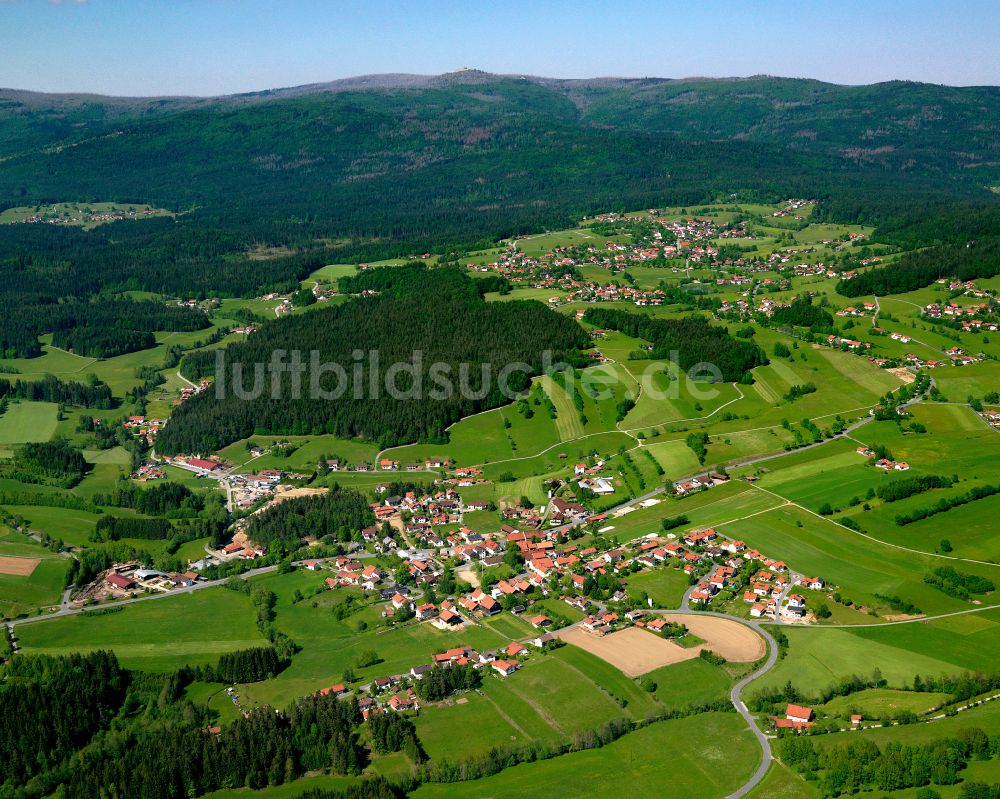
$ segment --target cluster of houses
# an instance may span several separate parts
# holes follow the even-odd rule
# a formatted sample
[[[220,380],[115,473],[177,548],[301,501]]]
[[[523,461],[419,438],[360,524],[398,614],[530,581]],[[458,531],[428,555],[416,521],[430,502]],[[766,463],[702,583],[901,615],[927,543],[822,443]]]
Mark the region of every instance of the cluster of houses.
[[[908,353],[904,355],[903,361],[909,365],[918,368],[939,368],[947,365],[945,362],[934,359],[924,359],[912,353]]]
[[[237,508],[244,509],[249,508],[261,500],[272,497],[275,493],[279,483],[286,475],[282,470],[267,469],[255,474],[234,474],[229,477],[228,481],[233,491],[233,501]]]
[[[952,303],[943,304],[931,303],[925,306],[923,310],[924,315],[932,319],[959,318],[965,316],[989,315],[994,312],[993,301],[986,303],[981,303],[971,306],[962,306]],[[976,329],[984,328],[990,330],[997,330],[997,322],[984,322],[975,318],[974,322]]]
[[[405,513],[407,520],[403,527],[407,537],[429,547],[445,546],[444,540],[433,528],[462,523],[463,511],[468,508],[463,505],[461,497],[455,489],[449,486],[429,493],[419,493],[413,490],[406,491],[401,495],[386,496],[381,502],[372,503],[372,509],[377,521],[384,522]],[[480,504],[473,503],[474,509],[480,509]],[[382,485],[376,488],[387,488]]]
[[[944,351],[953,366],[964,366],[978,362],[982,358],[968,354],[961,348],[956,346]],[[917,368],[938,368],[946,366],[948,362],[934,359],[925,359],[913,353],[907,353],[902,357],[902,362]],[[902,343],[908,343],[913,339],[902,334],[893,333],[890,337]],[[872,362],[882,366],[888,365],[894,362],[884,358],[871,358]]]
[[[152,480],[165,479],[166,475],[158,463],[151,461],[146,461],[139,466],[135,471],[131,473],[130,478],[140,482],[144,482]]]
[[[680,497],[693,492],[703,491],[728,482],[730,478],[726,475],[710,471],[705,474],[679,480],[674,482],[673,487],[673,492]]]
[[[81,210],[74,215],[56,216],[52,212],[42,214],[34,213],[22,219],[12,218],[10,224],[41,224],[64,225],[97,224],[164,214],[162,210],[149,208],[145,209],[137,208],[103,212],[89,212]]]
[[[792,216],[798,220],[803,219],[802,215],[798,213],[802,209],[816,202],[812,200],[802,199],[789,199],[782,208],[772,213],[772,217],[785,217]]]
[[[179,397],[172,402],[173,406],[179,406],[188,400],[193,396],[204,391],[210,386],[210,382],[208,378],[201,378],[197,384],[193,386],[185,386],[180,389]]]
[[[840,349],[844,349],[857,352],[857,351],[868,350],[872,346],[870,342],[864,342],[832,334],[826,337],[825,342],[828,346]]]
[[[137,437],[145,441],[148,445],[152,446],[159,431],[164,424],[164,420],[158,418],[154,418],[138,415],[132,415],[123,420],[123,427],[131,432],[133,436]]]
[[[910,467],[908,463],[903,461],[899,462],[884,458],[881,458],[874,461],[873,465],[877,468],[889,471],[907,471]],[[873,450],[864,446],[856,448],[856,452],[863,457],[868,458],[874,458],[876,454]]]
[[[1000,411],[992,409],[984,409],[979,415],[993,428],[1000,430]]]
[[[829,278],[837,277],[837,272],[833,269],[822,262],[818,262],[814,264],[800,263],[791,267],[791,274],[796,277],[817,276],[821,276]]]
[[[656,306],[664,304],[666,295],[664,291],[658,289],[646,290],[628,285],[617,286],[613,284],[604,285],[594,282],[587,282],[582,286],[571,291],[564,297],[554,297],[549,299],[549,305],[579,302],[591,303],[602,302],[629,302],[639,306]]]
[[[328,459],[317,464],[317,470],[330,472],[349,471],[364,473],[381,471],[386,472],[414,472],[429,471],[447,468],[452,462],[450,458],[446,457],[435,456],[426,458],[423,463],[417,462],[402,464],[398,461],[388,458],[383,458],[374,464],[363,462],[352,465],[344,463],[337,459]]]
[[[959,366],[969,365],[978,362],[980,358],[967,354],[961,347],[955,346],[945,351],[946,354],[954,365]]]
[[[695,218],[672,220],[654,217],[640,221],[644,228],[641,233],[635,223],[619,216],[612,218],[602,215],[598,221],[624,222],[633,239],[630,243],[608,240],[601,246],[594,244],[572,247],[558,247],[538,258],[529,256],[518,249],[515,242],[498,257],[497,261],[483,265],[468,263],[468,269],[501,274],[515,284],[537,288],[558,288],[570,294],[569,301],[595,302],[616,300],[635,302],[642,305],[662,304],[663,292],[645,292],[633,287],[604,286],[597,282],[581,280],[573,276],[576,266],[598,266],[614,272],[623,270],[631,264],[683,257],[693,262],[712,262],[718,258],[718,250],[709,242],[718,238],[742,238],[751,236],[748,225],[744,222],[721,226],[715,220]],[[549,302],[562,302],[562,298],[554,298]]]
[[[266,550],[259,546],[254,545],[243,536],[235,536],[239,540],[235,540],[222,548],[221,553],[224,560],[242,559],[243,560],[256,560],[266,555]]]
[[[839,310],[836,313],[837,316],[846,317],[864,317],[872,314],[878,309],[874,302],[864,302],[861,308],[853,306],[849,306]]]
[[[362,697],[357,701],[365,721],[372,715],[393,712],[419,711],[420,699],[413,687],[417,681],[423,680],[436,668],[470,667],[488,672],[502,678],[512,676],[530,656],[531,648],[527,644],[515,641],[502,649],[480,652],[466,645],[460,645],[434,655],[429,663],[422,663],[414,666],[407,672],[376,678],[368,685],[370,696]],[[347,696],[352,692],[345,684],[340,683],[318,691],[322,695]],[[552,640],[552,636],[540,635],[527,642],[533,647],[541,649]]]
[[[1000,322],[996,320],[997,310],[996,301],[991,298],[988,303],[982,303],[969,307],[964,307],[951,303],[940,305],[936,303],[930,303],[922,309],[923,314],[930,319],[939,320],[951,320],[950,326],[967,333],[973,333],[985,331],[994,332],[1000,330]]]
[[[771,317],[776,309],[783,307],[788,307],[789,303],[765,297],[761,297],[758,303],[756,311],[768,317]]]
[[[683,543],[674,542],[661,546],[652,541],[642,546],[650,548],[649,555],[636,559],[643,565],[678,557],[684,564],[683,571],[698,578],[687,599],[691,605],[707,607],[722,592],[745,583],[747,587],[741,599],[750,606],[749,615],[754,618],[783,618],[791,620],[802,619],[806,616],[806,602],[804,596],[788,593],[794,582],[809,590],[824,590],[825,582],[819,577],[793,578],[784,562],[769,558],[757,550],[747,547],[744,541],[725,538],[712,528],[684,534]],[[757,571],[747,579],[745,573],[750,564],[761,564]]]
[[[378,590],[386,578],[386,574],[379,566],[371,564],[365,565],[360,560],[344,555],[336,558],[332,563],[333,576],[324,578],[327,588],[334,589],[344,586],[353,586],[368,590]],[[314,561],[306,561],[305,568],[315,571],[325,567]]]

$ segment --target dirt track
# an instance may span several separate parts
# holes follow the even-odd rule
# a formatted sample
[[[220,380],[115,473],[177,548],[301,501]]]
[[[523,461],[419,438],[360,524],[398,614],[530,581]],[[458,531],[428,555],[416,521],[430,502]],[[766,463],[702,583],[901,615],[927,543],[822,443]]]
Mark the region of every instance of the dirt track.
[[[16,576],[30,576],[41,561],[39,559],[31,558],[0,556],[0,574]]]

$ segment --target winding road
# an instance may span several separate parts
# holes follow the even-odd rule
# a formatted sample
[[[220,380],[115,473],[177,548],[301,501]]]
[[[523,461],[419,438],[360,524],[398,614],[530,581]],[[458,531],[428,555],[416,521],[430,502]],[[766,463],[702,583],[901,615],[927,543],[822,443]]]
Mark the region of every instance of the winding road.
[[[756,787],[766,776],[773,758],[771,743],[773,736],[769,736],[760,729],[756,717],[749,710],[742,698],[743,690],[751,683],[766,674],[777,664],[779,648],[777,642],[767,627],[778,622],[763,623],[723,613],[689,609],[689,595],[694,585],[685,592],[679,609],[653,609],[650,614],[679,615],[691,613],[730,620],[752,629],[766,641],[768,652],[765,660],[758,668],[735,683],[730,690],[730,700],[736,711],[746,722],[761,748],[761,759],[756,770],[738,789],[727,795],[724,799],[741,799]],[[881,627],[918,623],[998,609],[1000,605],[990,605],[942,614],[898,621],[856,625],[828,624],[802,627],[802,629],[852,628]]]

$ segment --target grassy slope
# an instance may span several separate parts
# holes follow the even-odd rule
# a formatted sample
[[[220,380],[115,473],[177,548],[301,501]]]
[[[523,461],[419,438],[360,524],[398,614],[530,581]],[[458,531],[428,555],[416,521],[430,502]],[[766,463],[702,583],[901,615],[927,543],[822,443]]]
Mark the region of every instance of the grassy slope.
[[[513,767],[493,777],[474,782],[424,786],[413,794],[416,799],[489,797],[494,798],[551,796],[552,786],[558,785],[559,795],[568,799],[582,798],[621,797],[626,785],[628,797],[662,797],[667,782],[672,794],[680,796],[722,796],[739,785],[754,768],[759,757],[757,747],[736,714],[707,714],[700,716],[658,723],[630,734],[603,748],[570,754],[550,760]],[[669,752],[669,769],[659,754]]]
[[[104,616],[72,616],[26,625],[17,630],[24,651],[54,655],[105,648],[114,650],[125,667],[159,671],[173,670],[186,663],[197,664],[214,662],[220,653],[260,645],[263,640],[254,623],[255,616],[248,597],[243,594],[219,588],[209,589],[175,597],[142,602]]]

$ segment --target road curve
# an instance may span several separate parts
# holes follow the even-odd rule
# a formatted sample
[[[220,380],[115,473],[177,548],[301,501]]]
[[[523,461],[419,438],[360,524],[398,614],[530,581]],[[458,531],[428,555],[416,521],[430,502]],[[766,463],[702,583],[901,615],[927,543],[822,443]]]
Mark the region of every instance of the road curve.
[[[665,615],[677,615],[695,613],[699,615],[721,618],[736,622],[752,629],[764,638],[768,648],[768,653],[762,665],[732,686],[730,693],[730,700],[735,709],[746,722],[761,748],[761,759],[755,772],[736,790],[727,795],[724,799],[740,799],[745,796],[763,780],[770,766],[773,757],[769,738],[759,727],[755,716],[751,713],[742,699],[742,692],[746,686],[769,671],[776,665],[778,658],[778,644],[772,635],[759,623],[727,614],[708,611],[691,611],[684,607],[675,610],[659,609],[650,612]]]

